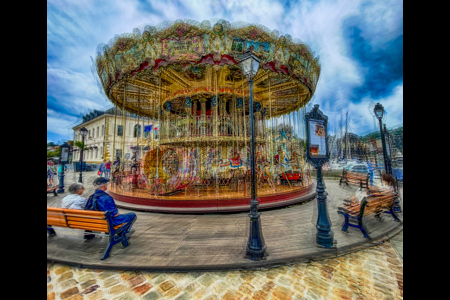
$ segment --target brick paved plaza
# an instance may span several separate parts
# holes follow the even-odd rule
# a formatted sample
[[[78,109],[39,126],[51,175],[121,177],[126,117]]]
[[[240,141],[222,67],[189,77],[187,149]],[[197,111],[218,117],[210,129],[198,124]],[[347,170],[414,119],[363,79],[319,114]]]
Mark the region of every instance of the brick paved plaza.
[[[202,272],[153,272],[142,270],[135,271],[111,270],[107,268],[80,268],[64,264],[51,262],[47,262],[47,299],[403,299],[403,233],[402,231],[387,242],[352,253],[332,258],[297,263],[259,270],[241,270]],[[340,198],[333,195],[335,181],[326,180],[330,200],[329,207],[330,217],[337,212],[332,208]],[[95,172],[87,172],[83,175],[86,189],[84,196],[88,196],[93,192],[92,181],[97,176]],[[47,198],[47,206],[58,207],[65,194],[54,197],[49,194]],[[78,173],[69,172],[66,181],[66,186],[78,179]],[[117,245],[117,250],[112,252],[112,256],[118,258],[127,254]],[[359,230],[349,230],[349,235],[365,240]],[[339,225],[333,223],[333,231],[338,235]],[[131,238],[129,248],[137,247]],[[137,220],[147,213],[139,212]],[[99,261],[99,253],[94,253],[95,259]],[[124,209],[119,209],[121,213],[128,212]],[[78,239],[79,244],[83,243],[83,239]],[[269,256],[272,251],[268,245]],[[264,213],[262,221],[264,226]]]

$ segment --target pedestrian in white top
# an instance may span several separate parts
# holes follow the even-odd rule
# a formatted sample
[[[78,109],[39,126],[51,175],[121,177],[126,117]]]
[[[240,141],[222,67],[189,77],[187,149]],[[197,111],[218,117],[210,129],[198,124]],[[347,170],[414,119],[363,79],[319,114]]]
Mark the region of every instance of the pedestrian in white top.
[[[87,200],[86,198],[81,196],[84,191],[84,186],[80,183],[74,183],[69,186],[68,191],[69,194],[65,197],[62,200],[61,208],[75,209],[84,210],[85,205]]]

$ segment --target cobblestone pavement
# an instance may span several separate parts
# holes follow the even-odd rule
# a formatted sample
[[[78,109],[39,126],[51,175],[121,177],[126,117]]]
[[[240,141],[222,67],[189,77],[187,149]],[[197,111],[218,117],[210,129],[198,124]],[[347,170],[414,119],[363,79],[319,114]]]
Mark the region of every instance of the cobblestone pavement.
[[[47,299],[65,299],[69,300],[88,299],[111,299],[116,300],[139,299],[172,299],[176,300],[191,299],[222,299],[226,300],[243,299],[269,299],[273,300],[300,299],[403,299],[403,231],[389,242],[336,258],[310,262],[293,264],[261,271],[196,272],[178,273],[159,273],[140,271],[119,271],[79,268],[57,263],[47,262]],[[48,202],[60,201],[65,193],[53,199],[48,195]],[[66,183],[74,182],[76,175],[66,176]],[[92,194],[90,184],[86,184],[87,190],[85,195]],[[96,175],[88,173],[92,179],[86,181],[90,183]]]
[[[116,300],[139,299],[206,299],[222,299],[226,300],[243,299],[270,299],[274,300],[295,299],[403,299],[403,262],[389,242],[336,258],[296,264],[260,271],[198,272],[178,273],[157,273],[141,271],[117,271],[93,269],[83,269],[56,263],[47,262],[47,299],[65,299],[69,300],[82,299],[112,299]]]

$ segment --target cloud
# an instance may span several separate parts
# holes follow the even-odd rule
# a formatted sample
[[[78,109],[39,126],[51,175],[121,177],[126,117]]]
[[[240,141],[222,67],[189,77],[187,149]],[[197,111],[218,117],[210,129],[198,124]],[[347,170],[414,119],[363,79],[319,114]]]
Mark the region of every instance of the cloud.
[[[397,121],[403,119],[403,70],[403,5],[401,1],[351,1],[345,0],[327,1],[216,0],[166,1],[93,1],[86,0],[80,1],[48,0],[47,5],[47,108],[62,114],[58,117],[73,119],[89,109],[99,109],[109,104],[98,90],[96,81],[90,71],[90,56],[95,58],[97,45],[108,42],[114,35],[129,32],[146,24],[157,25],[164,20],[191,19],[199,22],[219,17],[231,22],[238,21],[257,23],[299,39],[308,44],[315,53],[320,56],[321,74],[313,100],[333,120],[337,119],[348,110],[352,112],[352,127],[361,132],[374,127],[367,107],[369,100],[382,103],[388,112],[388,120]],[[51,126],[58,127],[58,123],[50,121]],[[59,128],[51,132],[63,132]]]
[[[47,140],[49,137],[49,132],[53,137],[52,141],[56,142],[56,140],[65,139],[71,139],[73,136],[73,130],[66,128],[75,122],[78,118],[63,113],[57,112],[51,109],[47,108]]]

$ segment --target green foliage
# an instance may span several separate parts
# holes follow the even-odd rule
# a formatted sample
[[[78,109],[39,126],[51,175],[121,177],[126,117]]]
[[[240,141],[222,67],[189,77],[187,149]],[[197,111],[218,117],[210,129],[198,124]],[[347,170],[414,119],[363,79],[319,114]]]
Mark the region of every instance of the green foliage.
[[[61,149],[60,147],[54,151],[48,151],[47,154],[47,158],[54,157],[60,157],[61,153]]]
[[[80,141],[75,141],[74,144],[75,146],[81,149],[83,148],[83,143]],[[88,148],[86,147],[84,147],[84,150],[88,150]]]
[[[48,144],[47,142],[47,147],[52,147],[57,145],[53,142],[49,142]]]

